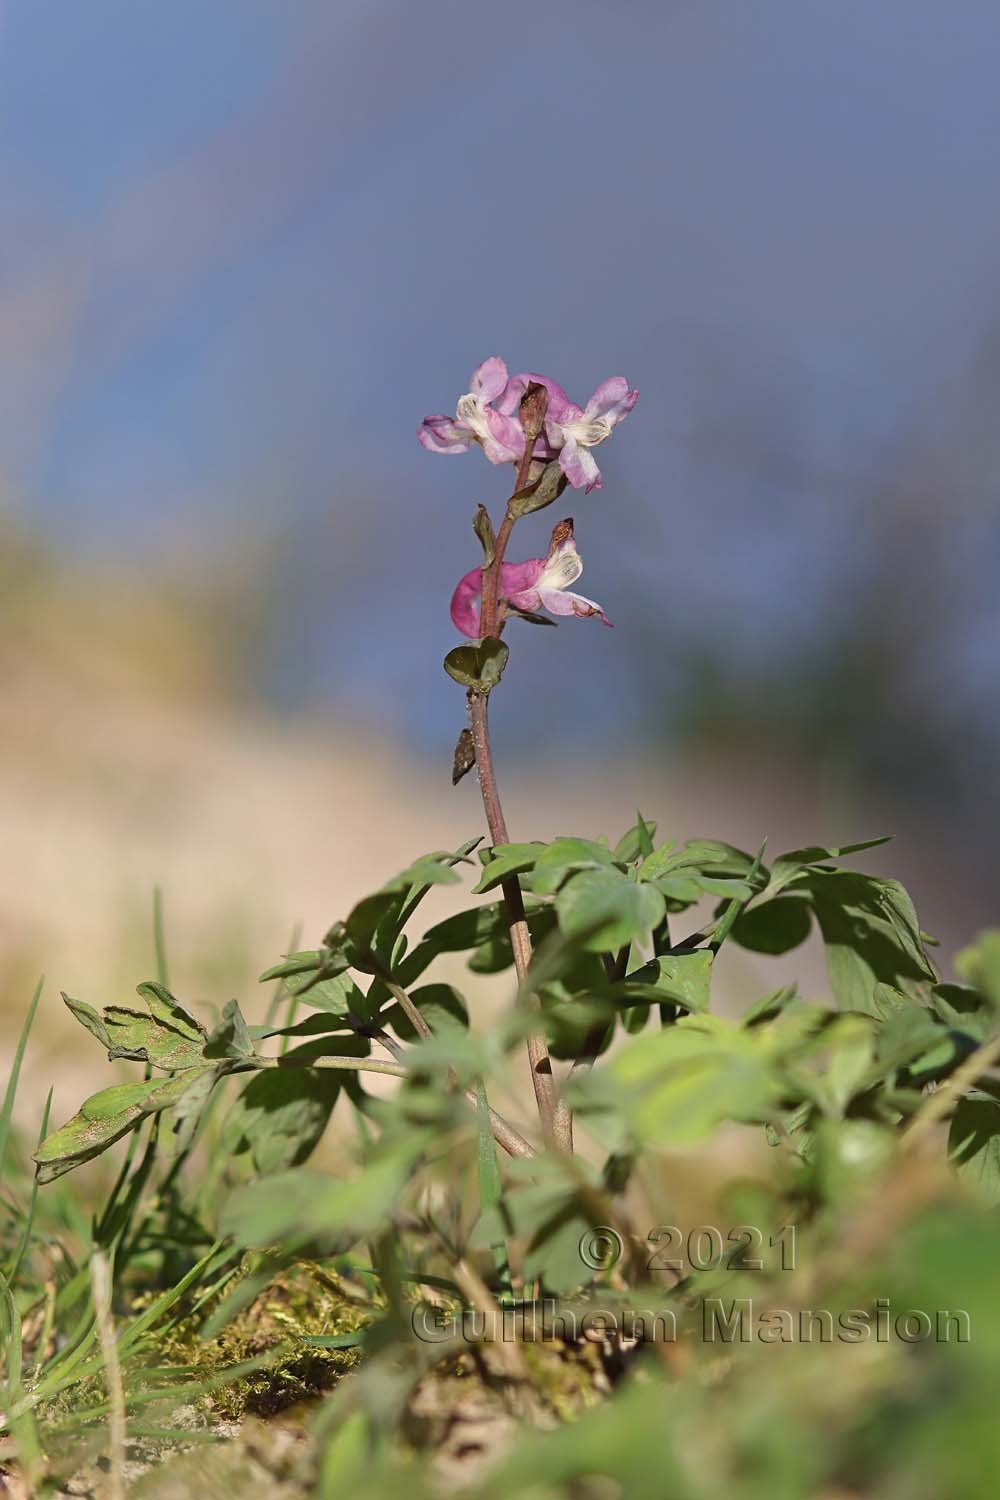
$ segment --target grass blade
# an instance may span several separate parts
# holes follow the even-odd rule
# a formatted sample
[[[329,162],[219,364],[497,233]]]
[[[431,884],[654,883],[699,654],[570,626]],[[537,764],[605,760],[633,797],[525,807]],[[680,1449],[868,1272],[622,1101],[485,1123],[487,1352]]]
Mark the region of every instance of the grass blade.
[[[22,1379],[22,1355],[21,1318],[8,1282],[0,1276],[0,1304],[4,1329],[3,1346],[6,1363],[3,1406],[6,1416],[0,1420],[6,1426],[14,1440],[28,1483],[29,1493],[33,1493],[44,1468],[42,1452],[33,1412],[25,1406]]]
[[[29,1245],[33,1227],[39,1187],[37,1177],[33,1182],[28,1208],[21,1237],[11,1265],[7,1273],[7,1280],[12,1287],[15,1283]],[[46,1100],[38,1140],[39,1146],[47,1133],[53,1093],[51,1087]]]
[[[109,1500],[125,1500],[126,1491],[125,1478],[126,1427],[125,1402],[121,1368],[112,1315],[112,1277],[109,1261],[101,1251],[95,1249],[90,1262],[92,1295],[109,1405],[109,1431],[108,1438],[110,1471]]]
[[[22,1064],[27,1042],[44,986],[44,975],[39,979],[17,1046],[12,1069],[7,1085],[3,1106],[0,1112],[0,1179],[2,1179],[5,1160],[10,1134],[14,1103]]]
[[[167,958],[164,926],[162,888],[156,885],[153,892],[153,934],[155,963],[158,982],[165,988],[169,988]]]

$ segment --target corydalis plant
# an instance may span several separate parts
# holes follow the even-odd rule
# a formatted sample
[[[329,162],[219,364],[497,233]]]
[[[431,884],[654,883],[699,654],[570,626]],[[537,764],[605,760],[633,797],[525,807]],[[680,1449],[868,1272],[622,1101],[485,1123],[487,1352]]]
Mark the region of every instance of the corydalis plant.
[[[466,688],[469,725],[456,748],[454,780],[476,765],[492,845],[509,843],[489,739],[488,696],[503,672],[508,652],[500,637],[511,614],[542,624],[541,609],[558,616],[595,617],[611,625],[599,604],[568,589],[583,571],[570,518],[555,525],[547,555],[516,564],[506,563],[506,552],[517,520],[556,501],[568,485],[588,492],[604,483],[592,451],[635,406],[638,394],[621,375],[602,381],[584,408],[571,401],[562,387],[548,377],[529,372],[509,376],[505,362],[494,355],[472,374],[469,391],[458,398],[454,420],[440,414],[423,419],[417,438],[428,451],[451,455],[479,444],[492,464],[513,463],[517,476],[498,530],[482,505],[477,510],[473,526],[483,549],[483,561],[460,579],[451,601],[451,617],[458,630],[478,643],[478,649],[458,648],[446,657],[445,670]],[[548,1138],[564,1150],[572,1151],[572,1117],[556,1091],[546,1042],[539,1032],[529,1036],[527,1046],[539,1115]],[[518,874],[512,873],[501,882],[517,976],[523,988],[533,953]]]
[[[250,1074],[223,1125],[227,1151],[266,1175],[297,1169],[319,1138],[337,1096],[364,1113],[377,1109],[361,1080],[369,1072],[400,1080],[392,1106],[377,1106],[382,1134],[371,1152],[387,1194],[383,1210],[366,1188],[361,1219],[352,1207],[343,1227],[363,1235],[382,1222],[417,1161],[443,1132],[477,1119],[483,1163],[492,1158],[491,1137],[509,1157],[547,1161],[557,1187],[543,1217],[563,1249],[541,1236],[524,1273],[566,1287],[579,1284],[578,1237],[587,1222],[612,1223],[611,1208],[590,1191],[568,1212],[582,1188],[581,1162],[570,1163],[573,1108],[595,1135],[613,1142],[603,1179],[616,1192],[639,1150],[701,1141],[726,1119],[764,1125],[807,1159],[821,1137],[851,1155],[866,1141],[882,1154],[894,1125],[925,1131],[1000,1054],[1000,986],[995,945],[966,958],[977,993],[939,982],[913,904],[898,883],[839,866],[839,860],[883,842],[795,849],[772,863],[714,839],[656,840],[656,825],[641,816],[617,843],[573,837],[510,843],[491,754],[487,706],[509,656],[503,634],[512,616],[546,623],[543,613],[605,618],[600,606],[570,590],[582,569],[569,518],[558,521],[546,555],[508,564],[506,551],[517,520],[558,500],[579,463],[566,444],[599,439],[636,401],[624,380],[605,381],[588,406],[570,412],[561,388],[544,378],[509,377],[499,359],[482,365],[452,419],[432,418],[420,430],[424,445],[454,452],[477,442],[494,463],[511,462],[515,479],[498,529],[481,505],[473,518],[483,557],[454,591],[453,618],[466,640],[447,654],[445,669],[466,689],[469,724],[460,737],[453,777],[476,766],[490,836],[419,857],[331,925],[317,948],[289,954],[262,978],[279,980],[291,998],[286,1024],[277,1024],[277,996],[263,1025],[249,1025],[233,1000],[209,1029],[158,983],[139,986],[143,1008],[114,1004],[99,1011],[67,996],[72,1014],[114,1058],[146,1063],[147,1077],[99,1091],[41,1145],[36,1157],[42,1181],[74,1169],[149,1122],[150,1141],[174,1146],[173,1181],[194,1143],[216,1086]],[[834,1010],[804,1002],[787,986],[751,1005],[738,1025],[712,1013],[710,991],[715,958],[729,941],[761,954],[785,954],[816,930],[826,945]],[[518,972],[516,1003],[477,1034],[461,991],[426,977],[439,958],[466,951],[470,973]],[[542,1150],[492,1107],[487,1089],[526,1037],[540,1122],[555,1154]],[[482,867],[473,894],[487,899],[413,937],[412,923],[422,901],[435,886],[456,885],[475,853]],[[962,1103],[952,1121],[972,1172],[994,1148],[994,1129],[980,1133]],[[708,899],[715,910],[687,932],[672,933],[672,923]],[[630,1040],[601,1067],[593,1066],[619,1030]],[[505,1204],[524,1231],[540,1231],[542,1220],[518,1220],[516,1193]],[[922,1102],[921,1086],[946,1078],[951,1089]],[[557,1089],[550,1057],[570,1064]],[[317,1221],[330,1231],[332,1210],[324,1197]],[[289,1179],[311,1203],[315,1183]],[[483,1186],[483,1201],[498,1201],[496,1182]],[[655,1012],[662,1028],[639,1036]],[[303,1199],[292,1195],[288,1212],[298,1217]]]

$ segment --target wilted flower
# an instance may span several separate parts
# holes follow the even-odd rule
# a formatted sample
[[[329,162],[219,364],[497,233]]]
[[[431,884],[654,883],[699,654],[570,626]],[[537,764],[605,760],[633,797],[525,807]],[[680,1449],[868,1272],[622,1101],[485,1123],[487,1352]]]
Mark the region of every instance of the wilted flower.
[[[582,575],[583,565],[575,544],[572,519],[565,519],[553,529],[548,556],[514,564],[503,563],[501,567],[500,605],[532,613],[543,609],[556,616],[598,617],[604,625],[611,625],[600,606],[591,600],[569,591],[569,586]],[[475,567],[463,577],[454,591],[451,603],[451,617],[457,629],[470,638],[480,637],[480,614],[483,574],[481,567]]]
[[[454,419],[441,415],[427,416],[418,430],[418,439],[429,451],[447,454],[465,452],[473,441],[479,442],[491,463],[519,462],[524,450],[524,437],[517,416],[520,400],[531,381],[544,386],[549,394],[544,433],[535,444],[533,456],[542,459],[557,459],[571,486],[591,490],[602,486],[601,473],[590,450],[606,439],[637,402],[638,394],[621,375],[602,381],[584,408],[570,401],[562,387],[546,376],[524,371],[509,378],[504,361],[491,356],[473,374],[470,391],[459,399]]]

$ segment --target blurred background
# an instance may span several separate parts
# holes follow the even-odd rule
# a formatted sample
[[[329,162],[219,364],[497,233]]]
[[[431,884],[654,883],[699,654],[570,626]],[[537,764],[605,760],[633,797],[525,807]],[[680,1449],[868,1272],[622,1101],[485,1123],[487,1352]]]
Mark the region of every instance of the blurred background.
[[[482,6],[397,0],[11,1],[0,12],[0,313],[0,1042],[6,1048],[40,968],[48,974],[44,1015],[56,1026],[59,987],[95,1002],[122,1000],[151,969],[151,891],[163,886],[175,988],[189,1000],[218,1006],[285,948],[296,923],[312,942],[357,894],[427,848],[451,846],[481,826],[475,786],[447,784],[464,703],[439,663],[455,639],[446,608],[453,582],[478,559],[469,521],[476,500],[499,506],[508,476],[481,459],[427,456],[414,439],[424,413],[449,410],[487,354],[553,375],[582,402],[601,378],[623,372],[642,394],[635,412],[600,454],[606,489],[572,497],[585,580],[618,627],[511,628],[512,662],[493,715],[512,837],[623,831],[637,804],[667,832],[779,848],[896,833],[873,863],[909,882],[926,925],[952,947],[997,913],[1000,383],[1000,14],[992,1],[634,0],[614,11],[588,0]],[[521,524],[513,558],[543,551],[552,512]]]

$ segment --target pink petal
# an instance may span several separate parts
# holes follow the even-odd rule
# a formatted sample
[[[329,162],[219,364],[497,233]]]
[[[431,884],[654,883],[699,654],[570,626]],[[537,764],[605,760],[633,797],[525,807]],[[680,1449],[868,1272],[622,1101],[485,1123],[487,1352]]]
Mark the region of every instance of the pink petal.
[[[572,439],[567,439],[560,452],[559,459],[560,466],[572,486],[578,489],[582,488],[589,492],[593,489],[602,487],[602,480],[599,468],[590,450],[580,446]]]
[[[504,563],[501,569],[501,593],[504,597],[511,598],[518,593],[533,588],[545,568],[545,560],[538,558],[516,564]]]
[[[587,418],[604,417],[612,427],[632,410],[638,398],[638,390],[630,390],[626,377],[617,376],[607,379],[598,386],[587,404],[585,414]]]
[[[536,613],[542,608],[540,592],[533,588],[527,588],[505,596],[506,603],[520,610]]]
[[[580,595],[565,591],[542,588],[539,592],[542,606],[556,616],[576,616],[582,618],[596,616],[609,627],[613,624],[607,618],[602,608],[595,602]]]
[[[473,373],[470,382],[470,390],[483,403],[490,403],[503,392],[508,380],[506,363],[498,357],[494,356],[484,361]]]
[[[491,463],[498,464],[519,461],[524,449],[524,435],[519,422],[515,417],[505,416],[493,409],[486,407],[483,412],[487,429],[482,441],[485,454]]]
[[[453,593],[450,608],[451,618],[457,629],[469,638],[478,639],[480,632],[480,612],[482,585],[482,568],[476,567],[463,576]]]
[[[425,418],[417,431],[418,440],[425,449],[431,452],[441,454],[455,454],[467,451],[471,441],[471,436],[467,428],[456,422],[455,418],[440,413]]]
[[[504,416],[516,416],[520,402],[530,378],[528,374],[523,372],[510,377],[503,391],[494,402],[495,409]]]

